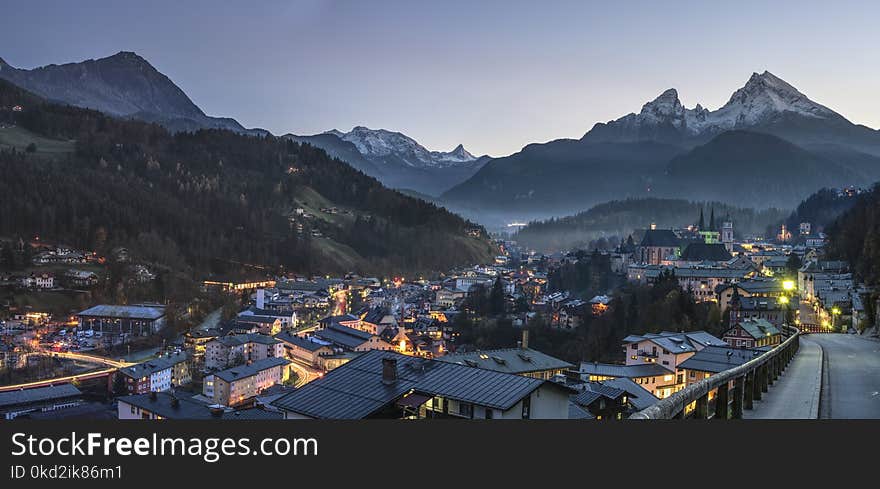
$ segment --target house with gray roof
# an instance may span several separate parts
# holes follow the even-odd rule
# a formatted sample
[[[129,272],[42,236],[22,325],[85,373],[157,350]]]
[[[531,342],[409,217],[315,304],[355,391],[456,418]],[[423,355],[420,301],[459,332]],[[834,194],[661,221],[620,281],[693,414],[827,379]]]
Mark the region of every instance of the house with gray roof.
[[[574,367],[572,364],[533,349],[520,347],[502,349],[484,350],[462,353],[450,353],[438,358],[439,361],[448,362],[479,368],[543,379],[550,379],[555,375]]]
[[[485,419],[567,419],[569,412],[569,397],[574,391],[566,386],[549,381],[448,362],[404,355],[395,352],[372,350],[331,371],[321,378],[308,383],[289,394],[273,402],[274,406],[284,412],[287,419],[448,418]]]

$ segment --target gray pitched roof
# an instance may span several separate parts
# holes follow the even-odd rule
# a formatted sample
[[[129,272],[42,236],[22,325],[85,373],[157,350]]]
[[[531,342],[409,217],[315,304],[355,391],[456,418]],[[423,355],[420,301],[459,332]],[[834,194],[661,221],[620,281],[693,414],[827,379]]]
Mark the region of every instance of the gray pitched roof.
[[[649,364],[631,365],[608,364],[591,362],[582,362],[580,366],[579,372],[583,374],[601,376],[620,378],[629,378],[644,377],[668,375],[673,371],[661,365],[654,363]]]
[[[686,261],[726,261],[731,259],[732,257],[723,243],[692,242],[683,251],[680,258]]]
[[[97,305],[93,307],[78,313],[77,316],[96,317],[109,317],[131,319],[143,319],[154,320],[165,316],[165,309],[161,307],[137,306],[115,305]]]
[[[781,331],[776,326],[764,319],[760,318],[756,318],[752,319],[748,319],[738,322],[737,325],[753,338],[758,339],[770,336],[781,334]]]
[[[219,337],[215,340],[226,346],[235,346],[247,343],[255,343],[269,345],[280,343],[281,341],[271,336],[255,333],[250,333],[248,334],[235,334]]]
[[[256,408],[237,411],[230,411],[226,410],[218,416],[213,415],[208,404],[185,395],[178,395],[176,404],[174,403],[175,395],[168,392],[158,392],[151,394],[143,394],[131,395],[119,398],[119,401],[141,408],[167,419],[213,419],[232,420],[237,419],[241,420],[258,419],[280,419],[284,417],[282,413],[261,410]]]
[[[316,351],[322,348],[332,347],[331,343],[312,336],[311,338],[299,336],[287,331],[278,334],[274,337],[284,342],[292,344],[309,351]]]
[[[187,354],[183,353],[178,353],[169,356],[157,358],[145,361],[141,363],[119,369],[120,373],[133,378],[138,378],[146,376],[171,368],[179,363],[187,361],[189,358]]]
[[[444,362],[449,362],[501,372],[519,374],[539,371],[572,368],[572,364],[535,350],[527,348],[509,348],[505,349],[483,350],[473,352],[448,354],[437,359]]]
[[[78,396],[83,393],[72,384],[62,384],[60,385],[34,388],[28,389],[0,392],[0,408],[10,406]]]
[[[710,345],[721,346],[725,346],[726,342],[704,331],[699,331],[679,333],[663,331],[657,334],[653,333],[649,333],[641,335],[630,335],[623,339],[624,345],[649,340],[666,350],[674,353],[693,352],[698,350],[697,346],[706,346]]]
[[[243,365],[230,368],[213,374],[216,377],[226,381],[231,382],[255,375],[261,371],[281,365],[286,365],[291,362],[287,359],[275,357],[271,357],[262,360],[256,361],[248,365]]]
[[[360,419],[367,416],[411,391],[432,395],[437,395],[464,402],[505,410],[545,383],[557,385],[543,380],[439,361],[412,357],[389,351],[372,350],[331,371],[322,378],[313,381],[272,403],[276,407],[315,418],[334,419]],[[388,386],[382,382],[382,361],[387,358],[396,360],[398,380]]]
[[[373,335],[366,332],[338,324],[333,323],[323,329],[315,332],[314,336],[342,347],[352,349],[362,344],[370,339]]]
[[[650,392],[630,379],[621,377],[618,378],[601,381],[602,384],[626,391],[628,400],[635,409],[642,410],[656,403],[659,399]]]
[[[671,229],[650,229],[646,231],[639,246],[646,247],[677,247],[681,245],[681,240]]]
[[[751,349],[725,347],[709,346],[698,352],[680,364],[678,368],[705,372],[716,373],[736,367],[745,363],[759,355],[762,352]]]

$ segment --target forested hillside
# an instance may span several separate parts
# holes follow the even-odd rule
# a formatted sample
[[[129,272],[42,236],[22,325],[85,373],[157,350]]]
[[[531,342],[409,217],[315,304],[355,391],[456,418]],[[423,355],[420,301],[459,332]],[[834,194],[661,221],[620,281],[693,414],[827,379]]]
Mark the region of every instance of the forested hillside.
[[[734,223],[736,232],[762,234],[767,226],[777,223],[786,215],[783,211],[775,209],[756,210],[740,208],[717,202],[695,202],[679,199],[644,198],[612,201],[597,205],[586,211],[571,216],[530,223],[516,234],[516,239],[526,246],[549,251],[589,247],[590,241],[605,238],[617,237],[623,239],[637,229],[646,229],[653,223],[661,228],[682,227],[697,223],[702,209],[707,220],[713,211],[716,218],[716,227],[720,227],[722,220],[729,217]]]
[[[826,228],[829,238],[827,253],[829,257],[847,260],[852,264],[855,272],[859,279],[870,285],[880,284],[880,185],[875,185],[872,190],[857,197],[854,205]]]
[[[9,83],[0,81],[0,143],[5,132],[15,131],[17,144],[0,145],[0,237],[39,236],[84,248],[103,250],[122,245],[151,261],[204,274],[224,271],[223,263],[239,262],[305,273],[356,272],[376,274],[411,271],[444,270],[455,265],[483,261],[494,253],[482,229],[443,209],[385,188],[379,182],[330,157],[322,150],[282,138],[246,136],[218,129],[172,134],[158,125],[109,117],[98,112],[49,103]],[[69,147],[69,151],[43,151],[46,139],[56,141],[58,148]]]

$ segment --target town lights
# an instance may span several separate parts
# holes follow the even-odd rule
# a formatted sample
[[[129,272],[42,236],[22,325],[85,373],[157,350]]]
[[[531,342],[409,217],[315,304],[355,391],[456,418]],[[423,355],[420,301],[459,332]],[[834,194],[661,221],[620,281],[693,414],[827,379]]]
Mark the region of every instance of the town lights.
[[[832,308],[831,313],[834,315],[840,315],[841,313],[841,309],[840,311],[839,307],[836,306]]]
[[[780,304],[788,304],[789,302],[789,298],[786,296],[781,296],[779,299]]]
[[[791,291],[795,289],[795,285],[794,281],[790,280],[786,280],[782,282],[783,288],[783,289],[787,291]]]

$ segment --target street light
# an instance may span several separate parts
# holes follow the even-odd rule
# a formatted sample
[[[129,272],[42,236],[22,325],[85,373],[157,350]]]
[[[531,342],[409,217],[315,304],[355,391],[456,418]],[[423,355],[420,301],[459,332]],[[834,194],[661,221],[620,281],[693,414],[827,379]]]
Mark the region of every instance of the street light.
[[[795,288],[795,284],[793,280],[784,280],[782,284],[784,290],[789,291],[793,291]]]

